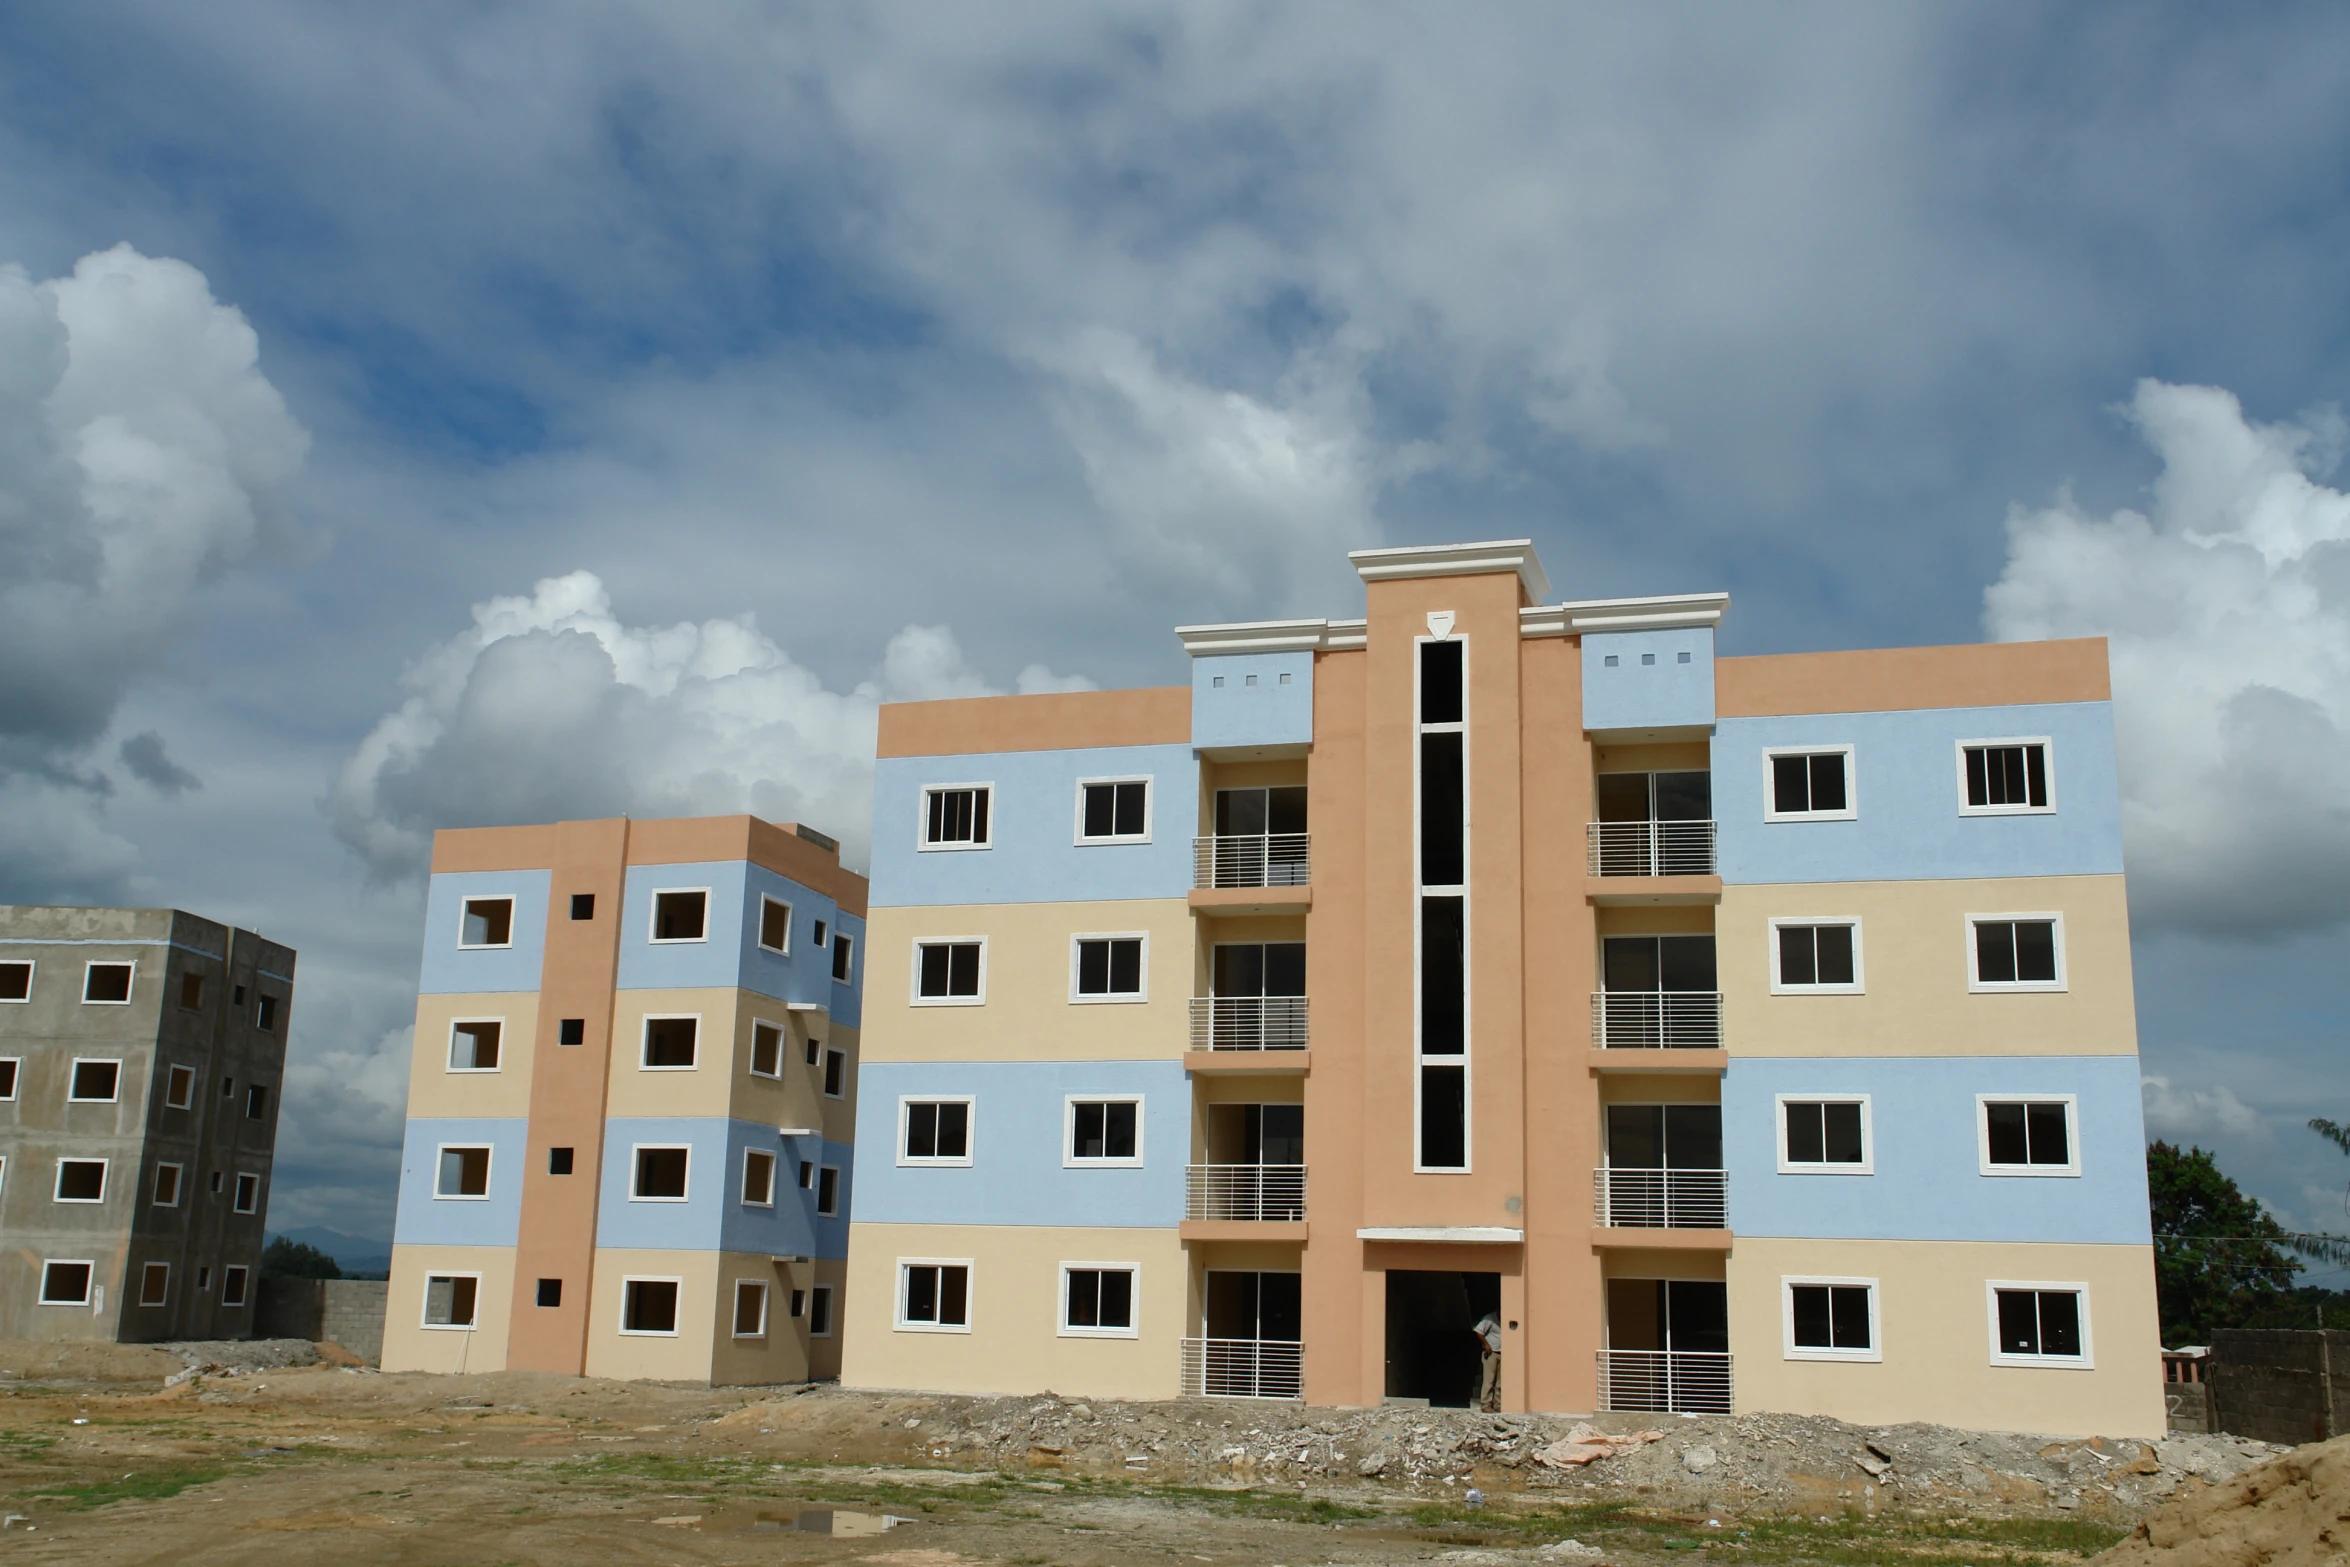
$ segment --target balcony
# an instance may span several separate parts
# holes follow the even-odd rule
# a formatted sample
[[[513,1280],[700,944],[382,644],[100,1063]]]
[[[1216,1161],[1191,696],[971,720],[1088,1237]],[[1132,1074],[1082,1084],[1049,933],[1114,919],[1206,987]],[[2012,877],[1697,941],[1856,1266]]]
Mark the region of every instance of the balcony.
[[[1657,1411],[1696,1414],[1728,1414],[1732,1412],[1732,1357],[1729,1353],[1705,1352],[1608,1350],[1598,1352],[1598,1403],[1603,1411]]]
[[[1196,889],[1303,888],[1310,884],[1309,833],[1277,833],[1200,837],[1194,839]]]
[[[1593,1043],[1596,1049],[1667,1048],[1715,1050],[1722,1049],[1722,994],[1711,991],[1601,991],[1592,994]]]
[[[1226,1223],[1296,1223],[1305,1220],[1306,1165],[1298,1164],[1192,1164],[1187,1167],[1186,1220]]]
[[[1726,1172],[1719,1169],[1602,1167],[1594,1170],[1594,1224],[1604,1228],[1719,1230],[1726,1229]]]
[[[1195,1051],[1240,1051],[1303,1050],[1308,1046],[1306,996],[1208,996],[1191,998],[1191,1025],[1190,1048]]]
[[[1188,1395],[1223,1398],[1298,1399],[1302,1393],[1302,1343],[1267,1340],[1187,1338],[1182,1341],[1182,1391]]]
[[[1715,876],[1717,872],[1715,820],[1646,820],[1642,821],[1597,821],[1587,824],[1588,873],[1593,877],[1649,877]]]

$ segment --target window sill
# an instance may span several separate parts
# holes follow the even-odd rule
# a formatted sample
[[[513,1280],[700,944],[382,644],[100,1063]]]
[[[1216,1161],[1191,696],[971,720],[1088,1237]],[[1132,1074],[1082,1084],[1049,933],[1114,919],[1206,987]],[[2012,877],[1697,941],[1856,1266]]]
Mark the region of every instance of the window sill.
[[[978,843],[925,843],[918,845],[918,852],[932,853],[943,852],[966,852],[983,851],[992,848],[992,841]]]
[[[1819,1175],[1832,1176],[1874,1176],[1872,1161],[1852,1164],[1813,1164],[1779,1163],[1775,1172],[1782,1175],[1799,1176]]]
[[[2090,1371],[2095,1369],[2093,1360],[2089,1357],[1993,1355],[1990,1359],[1991,1366],[2025,1369]]]
[[[1096,1005],[1141,1004],[1148,1002],[1147,993],[1116,993],[1099,995],[1080,994],[1069,997],[1070,1005]]]
[[[916,997],[909,1004],[915,1007],[977,1007],[985,1004],[985,997]]]
[[[1139,1340],[1139,1329],[1089,1328],[1075,1327],[1063,1325],[1058,1331],[1057,1337],[1073,1339],[1124,1340]]]
[[[632,1195],[627,1199],[633,1203],[662,1204],[686,1204],[690,1199],[684,1196],[667,1197]]]
[[[435,1192],[433,1200],[445,1202],[485,1202],[489,1200],[488,1194],[450,1194]],[[235,1210],[242,1212],[251,1210]]]
[[[916,1157],[900,1156],[896,1161],[897,1166],[903,1168],[972,1168],[974,1163],[971,1158],[947,1159],[929,1159]]]
[[[1979,1167],[1979,1175],[1988,1178],[2016,1178],[2033,1179],[2056,1178],[2079,1178],[2082,1172],[2077,1163],[2064,1166],[2019,1166],[1982,1163]]]
[[[968,1335],[971,1331],[969,1325],[944,1325],[900,1322],[895,1325],[895,1331],[910,1333]]]
[[[1882,1363],[1883,1357],[1881,1349],[1863,1350],[1842,1350],[1798,1347],[1786,1349],[1783,1353],[1783,1360],[1796,1362]]]

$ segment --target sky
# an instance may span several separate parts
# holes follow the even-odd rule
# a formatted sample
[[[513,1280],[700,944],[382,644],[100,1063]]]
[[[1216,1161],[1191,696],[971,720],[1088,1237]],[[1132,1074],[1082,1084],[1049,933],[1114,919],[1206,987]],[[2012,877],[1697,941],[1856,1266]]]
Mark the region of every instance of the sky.
[[[1180,682],[1177,623],[1360,611],[1348,548],[1530,535],[1564,597],[1728,589],[1725,654],[2096,634],[2112,637],[2149,1131],[2206,1146],[2290,1227],[2350,1230],[2350,1164],[2301,1126],[2312,1112],[2349,1120],[2350,923],[2350,423],[2350,12],[2324,5],[1558,5],[533,3],[351,7],[92,0],[0,14],[0,901],[170,903],[259,929],[302,954],[271,1225],[389,1236],[430,831],[438,825],[746,810],[823,826],[864,861],[873,713],[881,700]]]

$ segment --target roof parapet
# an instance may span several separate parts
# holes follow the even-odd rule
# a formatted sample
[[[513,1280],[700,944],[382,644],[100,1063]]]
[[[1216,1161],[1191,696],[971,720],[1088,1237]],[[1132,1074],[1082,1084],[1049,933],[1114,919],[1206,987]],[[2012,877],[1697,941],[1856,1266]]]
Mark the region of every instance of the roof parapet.
[[[1562,636],[1591,632],[1635,631],[1718,626],[1731,599],[1725,591],[1630,598],[1577,601],[1521,609],[1521,634],[1529,637]]]
[[[1538,604],[1550,593],[1550,582],[1529,538],[1485,542],[1372,549],[1349,552],[1348,558],[1364,582],[1439,576],[1488,574],[1515,571],[1528,597]]]

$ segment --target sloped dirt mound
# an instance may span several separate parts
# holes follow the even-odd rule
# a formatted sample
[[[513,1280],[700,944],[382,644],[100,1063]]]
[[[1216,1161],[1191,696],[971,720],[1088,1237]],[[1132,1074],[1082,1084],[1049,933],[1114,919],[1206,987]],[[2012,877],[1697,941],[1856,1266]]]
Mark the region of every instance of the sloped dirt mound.
[[[2175,1499],[2143,1520],[2129,1538],[2096,1558],[2094,1567],[2339,1567],[2350,1560],[2350,1436],[2290,1450],[2227,1482]]]

